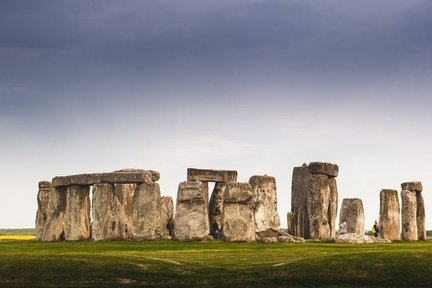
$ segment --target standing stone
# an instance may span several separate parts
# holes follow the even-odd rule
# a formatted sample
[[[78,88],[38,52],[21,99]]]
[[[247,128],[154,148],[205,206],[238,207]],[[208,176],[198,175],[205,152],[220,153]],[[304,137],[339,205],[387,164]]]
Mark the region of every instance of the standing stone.
[[[222,227],[223,217],[222,210],[223,212],[224,192],[226,187],[226,183],[222,182],[216,182],[214,188],[213,192],[212,192],[209,204],[209,210],[210,230],[210,234],[216,239],[221,236],[221,231]]]
[[[416,192],[417,213],[417,222],[418,236],[418,240],[422,240],[423,241],[427,240],[425,222],[425,212],[424,199],[421,192]]]
[[[136,239],[142,239],[151,240],[160,239],[161,235],[161,202],[160,187],[158,183],[152,182],[154,183],[144,183],[137,185],[133,198],[133,237]]]
[[[118,200],[120,204],[123,211],[125,217],[124,222],[124,229],[126,234],[126,238],[133,238],[132,228],[133,208],[133,198],[137,185],[136,183],[127,183],[125,184],[115,184],[115,196]]]
[[[115,188],[114,184],[102,183],[104,184],[97,184],[93,186],[93,191],[92,206],[93,204],[92,215],[91,236],[93,240],[103,240],[126,239],[127,237],[126,230],[127,232],[127,219],[124,213],[123,207],[119,200],[115,194]]]
[[[64,216],[66,208],[66,187],[57,187],[50,190],[49,202],[47,212],[48,216],[44,226],[43,232],[42,241],[56,241],[65,240],[64,233]]]
[[[70,185],[72,186],[67,186],[66,195],[66,209],[64,219],[64,224],[65,240],[75,241],[78,240],[85,240],[90,238],[90,197],[89,199],[90,187],[86,186]]]
[[[174,238],[181,241],[186,241],[203,240],[207,239],[209,233],[208,200],[208,184],[200,181],[186,181],[180,183],[178,189],[176,208],[174,223]]]
[[[397,190],[383,189],[380,193],[380,210],[379,229],[379,233],[382,238],[389,240],[400,240],[401,229],[400,222],[400,207]]]
[[[36,221],[35,225],[36,231],[36,240],[42,240],[44,232],[44,227],[46,222],[48,218],[48,213],[49,199],[51,192],[52,187],[51,182],[47,181],[41,181],[38,185],[39,189],[37,197],[38,208],[36,216]]]
[[[224,195],[223,219],[222,228],[225,241],[241,241],[248,242],[255,241],[255,227],[254,214],[252,210],[252,186],[248,183],[229,182],[226,187]]]
[[[401,215],[402,213],[402,240],[411,241],[418,241],[417,222],[417,200],[416,191],[402,190],[401,194],[402,208]]]
[[[168,196],[165,196],[161,197],[161,226],[162,224],[161,231],[161,235],[163,238],[170,239],[173,234],[173,227],[170,227],[173,225],[174,211],[173,202],[172,197]]]
[[[309,178],[312,176],[306,164],[302,165],[304,166],[298,167],[294,167],[293,171],[292,182],[291,205],[291,209],[293,221],[290,222],[295,226],[293,227],[288,227],[293,236],[297,236],[302,237],[306,239],[310,239],[310,234],[309,219],[307,207],[307,199]]]
[[[363,205],[361,199],[357,198],[350,198],[352,199],[345,198],[342,202],[342,206],[340,212],[340,223],[347,222],[347,233],[354,233],[358,235],[364,235],[364,231],[365,217]]]
[[[338,207],[338,196],[337,183],[335,178],[330,178],[329,181],[330,194],[329,197],[328,217],[330,232],[331,237],[335,237],[337,229],[336,222]]]
[[[331,236],[330,231],[330,226],[328,217],[329,209],[330,196],[329,177],[325,175],[317,174],[313,174],[309,179],[308,187],[307,202],[307,206],[309,218],[310,226],[310,237],[313,239],[326,239]]]
[[[252,176],[249,181],[252,187],[253,203],[255,226],[255,231],[259,237],[277,237],[280,226],[280,221],[277,209],[277,205],[276,182],[274,177],[264,175],[266,176]]]

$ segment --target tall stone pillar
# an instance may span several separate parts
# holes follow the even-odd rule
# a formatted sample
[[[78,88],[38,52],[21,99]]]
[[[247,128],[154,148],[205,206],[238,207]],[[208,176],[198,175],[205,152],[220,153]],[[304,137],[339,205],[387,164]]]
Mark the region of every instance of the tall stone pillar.
[[[422,240],[423,241],[427,239],[426,235],[425,218],[425,214],[424,199],[422,195],[422,188],[423,190],[422,183],[419,181],[413,181],[411,182],[405,182],[401,184],[402,190],[406,190],[410,191],[415,192],[416,196],[416,203],[417,211],[416,220],[418,235],[418,240]]]
[[[308,187],[307,204],[310,226],[310,235],[312,239],[326,239],[331,236],[330,225],[328,216],[329,216],[330,193],[329,178],[325,175],[315,174],[310,177]]]
[[[306,164],[302,165],[304,166],[298,167],[294,167],[293,171],[292,182],[291,205],[291,212],[293,213],[292,217],[293,221],[289,222],[295,227],[289,227],[290,235],[302,237],[306,239],[310,238],[309,218],[307,208],[307,199],[309,178],[312,176]]]
[[[250,242],[256,240],[255,233],[255,224],[252,203],[252,186],[248,183],[228,182],[225,191],[224,197],[223,220],[222,227],[224,239],[226,241],[233,241]]]
[[[280,226],[280,220],[277,209],[276,179],[273,177],[265,175],[263,176],[252,176],[249,181],[252,187],[254,217],[255,221],[255,232],[260,237],[277,237]]]
[[[174,223],[174,239],[182,241],[197,241],[206,240],[210,232],[208,205],[208,185],[206,182],[196,181],[186,181],[180,183],[178,189],[176,208]]]
[[[215,238],[220,237],[216,230],[221,231],[222,227],[223,215],[222,216],[224,199],[224,194],[226,187],[226,182],[216,182],[210,199],[209,206],[210,234]]]
[[[48,213],[50,196],[52,187],[51,182],[47,181],[41,181],[38,185],[39,188],[37,198],[38,208],[36,216],[35,226],[36,230],[36,240],[42,240],[44,232],[44,227],[49,215]]]
[[[340,223],[347,222],[347,233],[354,233],[360,235],[364,235],[365,216],[363,207],[362,200],[358,198],[345,198],[342,202],[342,206],[340,212]]]
[[[402,190],[401,194],[402,208],[401,215],[402,213],[402,240],[409,241],[418,241],[417,222],[417,204],[416,191]]]
[[[162,238],[166,239],[170,239],[173,235],[174,224],[173,220],[174,216],[174,210],[173,201],[172,197],[168,196],[165,196],[161,197],[161,234]]]
[[[133,199],[133,230],[134,238],[139,239],[152,240],[161,239],[161,202],[160,187],[158,183],[152,182],[154,183],[146,183],[138,184]]]
[[[105,240],[126,239],[127,235],[127,219],[124,213],[123,206],[119,201],[115,194],[115,188],[114,184],[102,183],[93,185],[93,192],[92,205],[93,203],[92,213],[91,238],[94,240]]]
[[[380,193],[380,208],[379,229],[379,233],[382,238],[389,240],[400,240],[401,238],[400,211],[400,207],[397,190],[383,189]]]
[[[85,240],[90,238],[90,200],[89,196],[90,190],[90,186],[85,186],[71,185],[67,186],[66,195],[66,209],[64,218],[64,222],[65,240],[73,241],[80,240]]]
[[[66,209],[66,192],[67,188],[64,186],[59,186],[51,189],[49,198],[49,202],[47,212],[48,216],[44,226],[43,232],[42,241],[58,241],[65,240],[64,231],[64,217]]]
[[[125,237],[129,239],[133,238],[133,234],[132,232],[133,226],[132,221],[133,223],[133,199],[134,195],[137,185],[136,183],[115,183],[115,197],[117,198],[122,210],[123,210],[122,215],[124,214],[125,219],[123,220],[124,224]]]

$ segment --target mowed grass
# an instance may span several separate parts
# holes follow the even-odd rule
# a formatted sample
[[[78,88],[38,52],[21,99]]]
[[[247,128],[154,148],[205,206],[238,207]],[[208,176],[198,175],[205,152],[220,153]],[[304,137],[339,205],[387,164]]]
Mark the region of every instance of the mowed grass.
[[[379,244],[349,244],[307,243],[303,244],[283,243],[266,244],[262,243],[228,243],[215,241],[204,243],[185,243],[172,241],[150,242],[116,241],[110,242],[69,242],[43,243],[35,241],[0,241],[0,287],[324,287],[385,287],[432,287],[432,242]]]

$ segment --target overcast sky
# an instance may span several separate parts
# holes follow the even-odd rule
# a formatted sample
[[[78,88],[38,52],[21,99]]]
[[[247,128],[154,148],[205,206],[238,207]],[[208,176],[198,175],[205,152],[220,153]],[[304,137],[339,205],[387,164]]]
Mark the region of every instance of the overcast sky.
[[[0,228],[33,227],[37,206],[37,182],[61,175],[92,172],[105,172],[131,167],[161,171],[160,185],[163,195],[176,196],[178,183],[185,180],[188,167],[238,170],[240,180],[245,182],[253,175],[269,174],[276,177],[278,188],[278,208],[282,226],[286,228],[286,213],[290,210],[292,168],[305,162],[322,161],[337,163],[340,168],[338,183],[340,204],[343,198],[362,198],[365,208],[367,229],[379,217],[379,191],[384,188],[400,190],[400,182],[415,180],[423,181],[427,217],[426,225],[431,230],[432,152],[432,28],[432,1],[407,0],[326,0],[255,1],[251,0],[117,1],[32,1],[2,0],[0,8]]]

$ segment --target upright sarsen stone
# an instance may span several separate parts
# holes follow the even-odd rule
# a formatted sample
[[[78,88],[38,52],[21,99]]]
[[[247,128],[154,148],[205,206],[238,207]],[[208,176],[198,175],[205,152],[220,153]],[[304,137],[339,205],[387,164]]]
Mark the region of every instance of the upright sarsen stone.
[[[423,196],[421,192],[416,192],[417,215],[417,221],[418,239],[423,241],[427,240],[426,230],[425,221],[425,209],[424,200]]]
[[[127,219],[124,213],[123,207],[118,198],[116,197],[114,184],[102,183],[104,184],[97,184],[93,186],[92,209],[92,213],[91,238],[94,240],[104,240],[127,239]]]
[[[330,194],[329,177],[325,175],[317,174],[313,174],[309,179],[308,187],[307,202],[307,206],[309,218],[310,228],[310,237],[313,239],[326,239],[330,237],[331,233],[329,219],[329,212]]]
[[[160,239],[161,235],[161,201],[160,188],[159,184],[154,182],[155,183],[143,183],[137,185],[133,198],[133,237],[136,239],[151,240]]]
[[[329,178],[329,186],[330,192],[329,196],[328,217],[330,232],[331,237],[335,237],[337,229],[336,222],[338,207],[338,194],[337,183],[335,178]]]
[[[254,217],[255,221],[255,231],[259,237],[277,237],[280,226],[280,221],[277,209],[276,181],[274,177],[265,175],[263,176],[252,176],[249,181],[252,188]]]
[[[223,218],[222,229],[225,241],[239,241],[248,242],[255,241],[255,227],[254,214],[252,208],[252,186],[248,183],[229,182],[226,187],[224,195]]]
[[[173,226],[174,210],[173,201],[172,197],[168,196],[162,196],[161,199],[161,235],[162,237],[167,239],[173,236]]]
[[[41,181],[38,185],[39,188],[37,198],[38,208],[36,216],[35,226],[36,230],[36,240],[42,240],[44,232],[44,227],[49,215],[49,211],[48,210],[51,191],[52,187],[51,182],[47,181]]]
[[[310,173],[308,168],[305,163],[302,167],[294,167],[292,177],[291,210],[292,214],[291,216],[291,221],[288,222],[289,225],[293,225],[293,227],[288,226],[291,235],[296,236],[302,237],[306,239],[310,239],[310,234],[309,219],[307,207],[307,199],[309,178],[313,175]]]
[[[401,240],[400,211],[400,207],[397,190],[383,189],[380,193],[380,208],[379,233],[382,238],[389,240]]]
[[[364,235],[364,231],[365,217],[363,205],[361,199],[357,198],[345,198],[342,202],[342,206],[340,212],[340,223],[347,222],[347,233],[354,233],[358,235]]]
[[[226,188],[226,183],[222,182],[216,182],[210,199],[209,206],[210,233],[215,239],[221,236],[220,232],[222,228],[223,214],[224,193]]]
[[[44,226],[43,231],[42,241],[59,241],[65,239],[64,234],[64,217],[66,209],[66,187],[57,187],[50,190],[49,202],[48,207],[47,214],[48,216]]]
[[[64,232],[65,240],[73,241],[80,240],[85,240],[90,238],[90,200],[89,196],[90,190],[90,186],[85,186],[71,185],[67,186],[66,195],[66,207],[64,219]]]
[[[402,208],[401,215],[402,213],[402,240],[411,241],[418,241],[417,222],[417,204],[416,191],[402,190],[401,194]]]
[[[174,238],[181,241],[191,241],[198,240],[198,241],[207,239],[210,231],[209,229],[208,204],[208,184],[200,181],[186,181],[179,184],[177,197],[176,210],[174,220]]]

